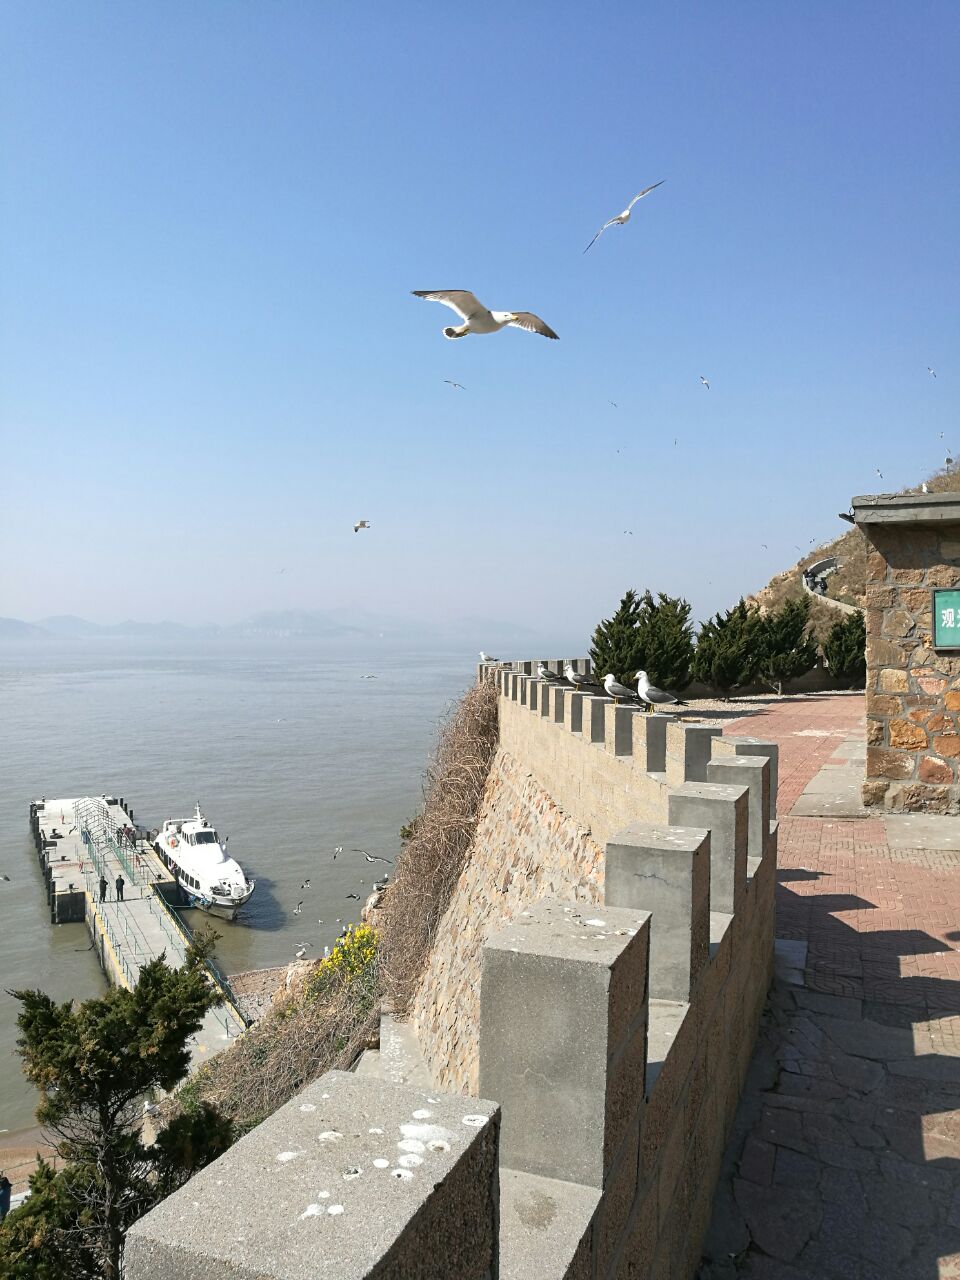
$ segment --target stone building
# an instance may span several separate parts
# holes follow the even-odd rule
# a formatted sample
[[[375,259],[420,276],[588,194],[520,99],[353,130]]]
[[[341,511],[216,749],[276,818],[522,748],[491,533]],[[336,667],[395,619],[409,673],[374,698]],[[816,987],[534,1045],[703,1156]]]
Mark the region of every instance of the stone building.
[[[960,812],[960,590],[960,533],[960,493],[863,496],[853,499],[853,517],[868,541],[866,615],[867,637],[867,764],[863,803],[896,811]]]

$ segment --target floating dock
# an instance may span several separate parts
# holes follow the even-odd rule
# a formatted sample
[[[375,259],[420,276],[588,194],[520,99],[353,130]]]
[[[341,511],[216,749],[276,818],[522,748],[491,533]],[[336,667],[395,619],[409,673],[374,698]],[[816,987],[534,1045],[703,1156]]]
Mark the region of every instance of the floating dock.
[[[178,900],[180,888],[147,839],[146,831],[135,824],[132,810],[122,798],[103,796],[34,801],[30,806],[30,826],[47,890],[51,923],[86,922],[105,974],[112,983],[133,988],[143,966],[163,954],[172,966],[183,965],[193,935],[171,904]],[[224,976],[210,963],[210,979],[224,997],[224,1003],[209,1013],[193,1040],[193,1066],[225,1047],[245,1029],[245,1022]],[[123,901],[117,901],[116,882],[120,875],[124,881]],[[107,880],[106,898],[100,902],[100,878]]]

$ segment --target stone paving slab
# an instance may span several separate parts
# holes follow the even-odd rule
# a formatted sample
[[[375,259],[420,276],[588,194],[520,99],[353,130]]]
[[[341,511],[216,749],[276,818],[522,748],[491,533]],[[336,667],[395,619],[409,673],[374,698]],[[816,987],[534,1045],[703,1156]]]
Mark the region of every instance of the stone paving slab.
[[[780,744],[782,788],[777,904],[777,938],[805,945],[807,954],[778,942],[780,972],[764,1015],[758,1045],[725,1157],[700,1274],[701,1280],[835,1280],[941,1280],[960,1276],[960,875],[947,827],[914,828],[872,815],[857,819],[807,816],[793,807],[815,773],[852,769],[863,710],[861,697],[777,708],[763,717],[762,733]],[[760,732],[743,720],[728,732]]]

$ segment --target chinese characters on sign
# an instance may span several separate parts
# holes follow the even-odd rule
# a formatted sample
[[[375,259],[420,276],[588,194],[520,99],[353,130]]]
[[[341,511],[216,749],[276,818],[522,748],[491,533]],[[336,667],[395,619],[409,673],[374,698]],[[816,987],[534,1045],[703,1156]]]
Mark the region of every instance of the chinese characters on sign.
[[[939,649],[960,649],[960,590],[933,590],[933,600],[934,648]]]

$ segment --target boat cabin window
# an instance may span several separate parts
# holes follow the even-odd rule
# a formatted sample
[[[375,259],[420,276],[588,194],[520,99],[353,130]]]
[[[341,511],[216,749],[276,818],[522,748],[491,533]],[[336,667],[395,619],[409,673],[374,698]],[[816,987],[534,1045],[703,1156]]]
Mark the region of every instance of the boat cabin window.
[[[195,844],[217,843],[217,837],[215,831],[209,829],[205,829],[197,832],[194,837]]]

